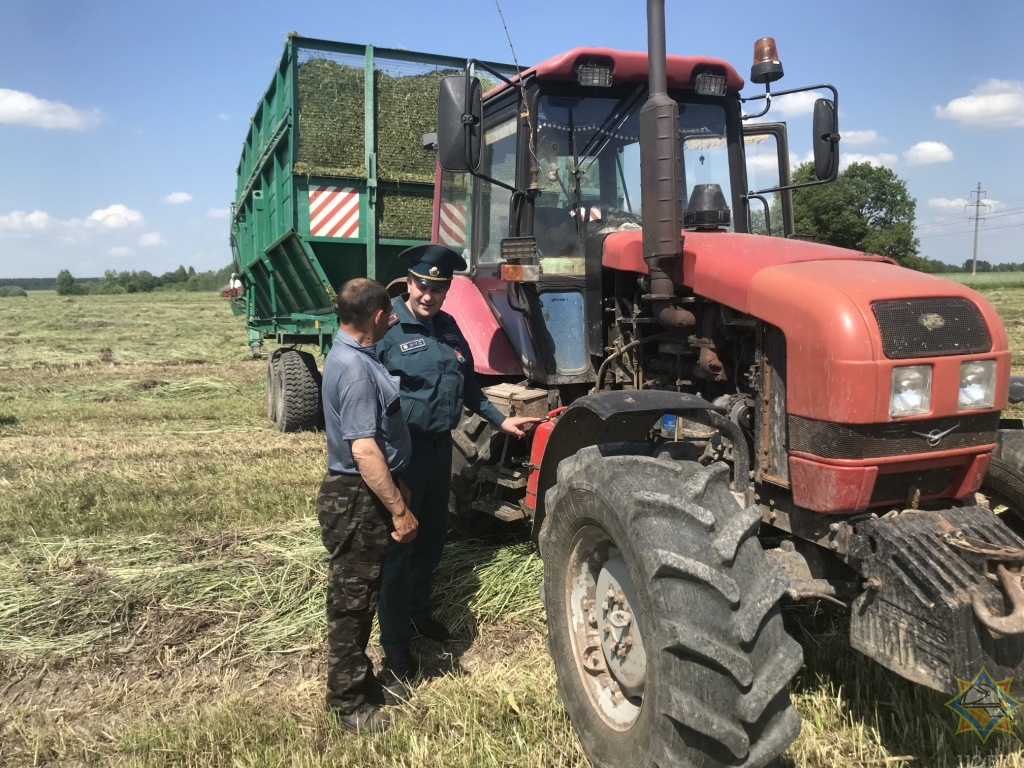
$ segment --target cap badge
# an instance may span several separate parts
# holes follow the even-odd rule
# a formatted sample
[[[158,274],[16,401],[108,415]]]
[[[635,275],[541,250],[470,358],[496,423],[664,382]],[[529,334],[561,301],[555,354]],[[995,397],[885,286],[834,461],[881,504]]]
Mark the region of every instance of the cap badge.
[[[429,270],[428,269],[428,274],[432,277],[438,277],[440,273],[439,269],[435,266],[431,266]]]

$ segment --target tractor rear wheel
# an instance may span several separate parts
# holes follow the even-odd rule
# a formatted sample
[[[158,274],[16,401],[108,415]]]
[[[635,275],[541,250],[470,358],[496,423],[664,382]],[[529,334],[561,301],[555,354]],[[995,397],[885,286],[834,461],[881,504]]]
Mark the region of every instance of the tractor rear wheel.
[[[784,629],[778,603],[787,585],[783,574],[768,564],[756,535],[760,518],[755,508],[742,509],[728,488],[728,467],[722,463],[707,467],[662,456],[638,455],[633,445],[588,447],[559,464],[557,483],[545,496],[546,515],[539,539],[544,568],[544,600],[549,631],[548,644],[556,667],[559,693],[587,754],[595,766],[764,766],[780,755],[799,732],[800,720],[788,696],[788,683],[802,665],[802,650]]]
[[[990,461],[988,473],[979,490],[988,498],[992,509],[1001,512],[1001,517],[1007,525],[1019,535],[1024,536],[1024,429],[1000,429],[997,434],[997,446]]]
[[[322,379],[314,357],[308,353],[293,349],[280,350],[278,366],[278,381],[275,411],[275,422],[280,432],[291,432],[316,429],[321,425],[323,420],[320,392]]]
[[[450,516],[450,528],[457,538],[473,538],[483,535],[489,530],[495,519],[486,513],[474,511],[470,505],[480,494],[478,475],[481,468],[495,465],[501,454],[501,443],[505,438],[504,434],[480,416],[464,408],[460,421],[452,432],[453,456],[451,477]]]

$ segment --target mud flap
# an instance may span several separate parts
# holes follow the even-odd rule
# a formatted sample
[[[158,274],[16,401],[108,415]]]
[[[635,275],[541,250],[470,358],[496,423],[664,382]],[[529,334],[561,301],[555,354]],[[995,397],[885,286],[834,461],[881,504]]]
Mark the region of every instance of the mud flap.
[[[994,513],[980,506],[934,511],[906,512],[894,517],[867,521],[856,525],[850,551],[865,579],[865,590],[853,601],[851,619],[851,645],[887,668],[916,683],[951,694],[959,692],[957,680],[972,680],[984,667],[993,679],[1013,678],[1011,691],[1024,691],[1024,606],[1014,605],[1013,590],[1003,589],[997,573],[1007,572],[1019,587],[1024,556],[1024,540],[1011,531]],[[995,632],[988,626],[1003,626],[1008,632]],[[999,617],[1009,617],[999,625]]]

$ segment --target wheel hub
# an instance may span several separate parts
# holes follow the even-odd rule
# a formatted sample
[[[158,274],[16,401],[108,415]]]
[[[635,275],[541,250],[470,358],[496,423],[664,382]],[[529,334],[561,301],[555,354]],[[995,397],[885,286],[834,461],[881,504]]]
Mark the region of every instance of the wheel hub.
[[[639,622],[638,601],[625,563],[617,550],[612,549],[598,576],[595,592],[597,604],[597,623],[600,628],[601,648],[607,669],[628,697],[639,697],[643,695],[646,682],[646,659]]]

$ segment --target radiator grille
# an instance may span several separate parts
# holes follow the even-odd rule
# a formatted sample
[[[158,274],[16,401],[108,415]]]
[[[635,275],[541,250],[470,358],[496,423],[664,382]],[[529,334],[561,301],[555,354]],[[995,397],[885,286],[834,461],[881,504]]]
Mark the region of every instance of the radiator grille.
[[[977,306],[965,298],[946,297],[880,301],[872,303],[872,309],[880,330],[884,353],[887,358],[900,360],[914,358],[978,353],[991,351],[991,338],[987,327]]]
[[[840,424],[793,416],[788,417],[790,449],[826,458],[839,459],[861,459],[929,453],[978,446],[995,443],[999,419],[999,413],[987,413],[978,415],[897,423],[859,425],[855,424]],[[926,435],[943,433],[955,427],[935,445],[930,445]]]

